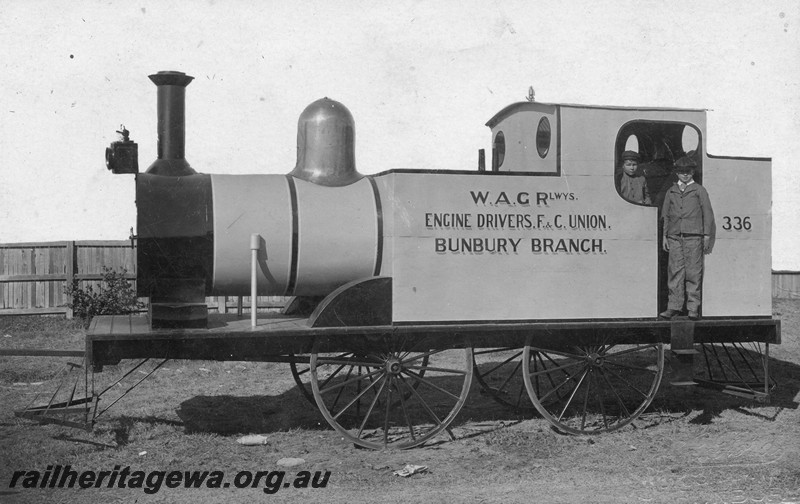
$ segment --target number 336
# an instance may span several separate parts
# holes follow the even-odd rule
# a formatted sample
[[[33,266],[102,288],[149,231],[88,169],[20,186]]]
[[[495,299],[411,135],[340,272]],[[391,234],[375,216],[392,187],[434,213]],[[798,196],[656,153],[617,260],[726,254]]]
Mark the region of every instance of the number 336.
[[[747,231],[751,230],[752,227],[749,216],[739,217],[741,216],[723,216],[724,223],[722,228],[727,231],[734,230],[739,231],[743,230]]]

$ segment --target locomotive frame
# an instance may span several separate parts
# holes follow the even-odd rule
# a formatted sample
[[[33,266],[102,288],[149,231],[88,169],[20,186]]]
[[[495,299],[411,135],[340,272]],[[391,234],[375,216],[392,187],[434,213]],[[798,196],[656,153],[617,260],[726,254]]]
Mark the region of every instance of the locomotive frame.
[[[211,315],[209,328],[151,329],[146,315],[96,316],[87,332],[84,374],[84,398],[75,398],[78,382],[70,388],[59,386],[48,403],[17,412],[19,416],[42,422],[91,429],[102,414],[170,359],[288,363],[298,387],[335,430],[358,446],[375,449],[403,449],[418,446],[443,433],[453,434],[448,428],[466,402],[473,378],[500,404],[527,414],[536,411],[561,432],[575,434],[595,434],[616,430],[633,422],[648,408],[658,392],[665,370],[666,345],[670,348],[671,386],[703,386],[739,397],[765,402],[776,384],[769,377],[769,344],[780,343],[780,320],[759,318],[721,320],[548,322],[310,327],[306,315],[261,314],[256,327],[251,327],[249,318],[233,315]],[[103,390],[95,389],[95,373],[126,360],[131,370]],[[132,382],[131,373],[151,359],[160,363],[114,398],[115,386]],[[705,361],[707,373],[702,377],[695,375],[695,359]]]
[[[107,150],[108,167],[116,173],[137,173],[140,293],[151,297],[149,314],[95,317],[86,335],[83,399],[75,399],[76,385],[68,396],[18,413],[27,418],[90,428],[102,413],[98,405],[114,386],[96,392],[94,373],[127,360],[171,359],[287,362],[302,393],[315,404],[331,426],[356,445],[377,449],[414,447],[446,432],[466,401],[473,378],[500,404],[525,411],[536,411],[563,433],[586,434],[617,430],[636,420],[652,402],[663,379],[668,344],[673,386],[705,386],[764,402],[774,385],[769,376],[769,345],[780,343],[780,320],[771,316],[763,264],[769,257],[769,208],[762,199],[745,205],[755,232],[722,236],[716,244],[723,261],[710,265],[708,309],[701,320],[656,320],[665,287],[656,207],[621,201],[612,185],[614,165],[632,135],[653,159],[648,181],[663,183],[665,175],[654,168],[658,148],[648,144],[654,135],[673,151],[687,126],[705,135],[705,111],[520,103],[505,108],[488,122],[493,138],[492,171],[393,170],[372,176],[358,175],[352,161],[352,118],[342,105],[324,98],[308,107],[298,124],[298,166],[284,176],[196,176],[183,153],[183,92],[191,77],[175,72],[162,72],[150,77],[159,87],[159,158],[145,174],[138,174],[135,147],[127,137]],[[296,296],[281,314],[259,314],[255,322],[231,315],[209,315],[200,300],[210,292],[242,295],[248,286],[257,294],[280,292]],[[374,211],[377,218],[357,214],[353,256],[333,260],[312,250],[337,241],[335,222],[324,211],[324,203],[342,195],[357,209]],[[615,225],[575,226],[564,241],[559,221],[571,218],[546,207],[550,192],[535,192],[537,187],[565,195],[578,213],[606,200]],[[727,170],[734,175],[767,165],[769,160],[707,156],[700,141],[693,154],[706,164],[699,176],[714,186]],[[514,226],[472,226],[468,221],[482,203],[501,220],[516,218]],[[494,279],[506,276],[511,295],[480,306],[474,285],[501,292]],[[727,196],[718,192],[722,219],[740,209],[741,187],[734,187]],[[493,239],[494,255],[448,250],[449,243],[470,244]],[[277,215],[283,200],[291,202],[290,216],[266,227],[249,215]],[[252,275],[247,262],[247,240],[253,232],[263,233]],[[598,279],[619,273],[613,260],[632,266],[619,285],[598,285]],[[731,280],[723,268],[757,264],[745,277]],[[424,207],[448,187],[462,199]],[[540,249],[548,241],[576,247],[571,251]],[[269,188],[269,198],[251,196],[254,187]],[[182,197],[167,197],[177,187],[192,188]],[[695,376],[696,361],[705,363],[705,377]],[[517,254],[522,238],[530,239],[530,250]],[[586,124],[600,124],[604,131],[586,131]],[[572,293],[560,286],[566,277],[571,281]],[[299,222],[312,231],[298,237]],[[626,294],[634,301],[623,305],[617,301]],[[601,175],[597,163],[611,168]],[[769,176],[758,182],[769,188]]]

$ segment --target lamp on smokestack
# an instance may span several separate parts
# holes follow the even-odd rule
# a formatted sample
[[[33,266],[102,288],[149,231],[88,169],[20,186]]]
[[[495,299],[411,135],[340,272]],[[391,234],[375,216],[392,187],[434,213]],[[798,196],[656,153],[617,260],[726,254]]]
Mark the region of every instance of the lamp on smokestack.
[[[158,132],[158,159],[147,169],[147,173],[170,176],[183,176],[196,174],[185,158],[185,94],[186,86],[195,78],[182,72],[170,71],[162,71],[149,76],[152,82],[158,86],[157,96]]]

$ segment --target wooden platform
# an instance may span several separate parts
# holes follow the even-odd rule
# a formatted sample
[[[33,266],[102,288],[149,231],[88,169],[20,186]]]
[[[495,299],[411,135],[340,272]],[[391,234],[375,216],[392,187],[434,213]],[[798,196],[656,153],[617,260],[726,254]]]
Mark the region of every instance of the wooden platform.
[[[373,348],[395,341],[423,340],[431,348],[524,346],[529,337],[537,346],[557,346],[602,341],[612,341],[619,344],[651,343],[657,341],[670,343],[677,324],[682,325],[681,332],[692,331],[695,343],[756,341],[767,343],[780,343],[780,320],[771,318],[709,319],[693,322],[683,319],[670,321],[656,320],[640,320],[493,322],[438,324],[410,324],[378,326],[313,328],[308,324],[310,319],[276,314],[259,315],[256,327],[251,327],[251,320],[231,314],[210,315],[208,329],[150,329],[146,315],[95,316],[86,336],[86,352],[94,365],[115,364],[122,359],[157,358],[200,360],[280,361],[293,354],[306,354],[314,351],[352,351],[354,347]]]

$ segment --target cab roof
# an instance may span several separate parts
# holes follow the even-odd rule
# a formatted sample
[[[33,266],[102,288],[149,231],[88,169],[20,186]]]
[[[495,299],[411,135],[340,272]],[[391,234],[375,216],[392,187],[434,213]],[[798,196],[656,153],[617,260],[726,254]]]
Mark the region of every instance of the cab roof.
[[[502,109],[487,122],[486,126],[492,128],[507,117],[516,112],[528,110],[533,111],[541,110],[543,108],[555,108],[562,107],[592,109],[617,110],[642,111],[663,111],[686,112],[705,112],[709,109],[682,108],[672,107],[646,107],[624,106],[589,105],[581,104],[559,103],[531,102],[525,101],[511,104]]]

